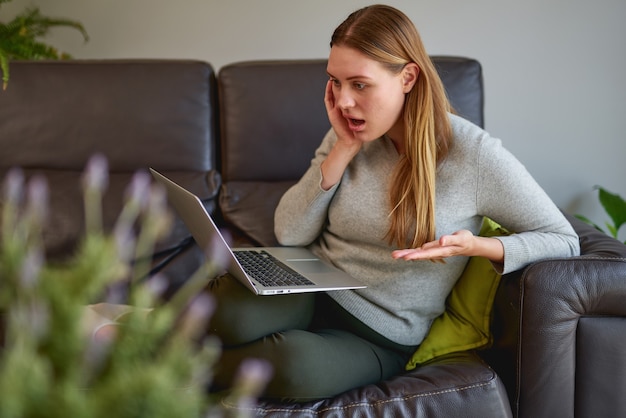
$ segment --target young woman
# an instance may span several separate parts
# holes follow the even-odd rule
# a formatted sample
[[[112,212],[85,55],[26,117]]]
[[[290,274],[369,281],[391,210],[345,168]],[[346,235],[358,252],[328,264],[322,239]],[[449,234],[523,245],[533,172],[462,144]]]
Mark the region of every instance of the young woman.
[[[211,290],[216,296],[219,309],[212,319],[211,330],[223,339],[224,353],[215,382],[226,387],[235,368],[245,357],[265,357],[272,365],[275,373],[266,390],[266,396],[302,400],[329,397],[349,389],[384,379],[403,371],[407,360],[426,335],[433,320],[444,311],[446,298],[464,268],[469,256],[485,256],[501,274],[513,271],[541,258],[578,255],[578,237],[552,201],[516,159],[482,129],[452,113],[441,82],[412,22],[400,10],[378,4],[355,11],[336,29],[332,37],[327,69],[329,77],[324,100],[332,127],[318,149],[310,167],[298,183],[285,193],[275,213],[276,236],[283,245],[308,245],[318,255],[369,285],[363,290],[257,298],[227,275],[212,281]],[[495,238],[476,237],[485,215],[517,234]]]

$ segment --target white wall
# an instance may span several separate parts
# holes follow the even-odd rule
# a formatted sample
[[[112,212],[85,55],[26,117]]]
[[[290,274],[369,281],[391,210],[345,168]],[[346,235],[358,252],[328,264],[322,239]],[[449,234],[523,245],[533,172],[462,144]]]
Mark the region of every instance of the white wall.
[[[600,223],[606,218],[598,203],[592,186],[599,184],[626,197],[626,141],[623,127],[626,116],[626,24],[626,0],[517,0],[410,0],[398,1],[388,0],[390,4],[403,10],[415,21],[430,54],[456,54],[477,58],[483,64],[486,89],[486,128],[494,135],[502,138],[506,145],[527,167],[558,205],[572,213],[583,213]],[[91,37],[89,43],[83,43],[78,33],[64,29],[57,29],[49,41],[79,58],[191,58],[209,61],[217,69],[228,63],[241,60],[285,58],[326,58],[331,31],[351,11],[372,2],[351,0],[145,0],[15,0],[3,6],[0,19],[4,20],[29,3],[39,5],[45,14],[79,20],[85,25]]]

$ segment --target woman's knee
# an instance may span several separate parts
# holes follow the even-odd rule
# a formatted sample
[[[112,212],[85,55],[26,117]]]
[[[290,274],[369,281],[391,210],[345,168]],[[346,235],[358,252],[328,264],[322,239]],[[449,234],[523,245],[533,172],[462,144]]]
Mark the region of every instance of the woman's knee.
[[[330,397],[349,389],[380,380],[381,372],[375,353],[370,348],[368,343],[348,333],[335,331],[315,333],[298,330],[293,330],[275,334],[265,339],[262,349],[258,349],[260,358],[267,360],[273,367],[273,375],[267,386],[264,396],[299,401],[305,401]]]
[[[266,296],[259,296],[252,293],[234,278],[227,274],[211,281],[206,290],[214,297],[216,304],[216,309],[209,322],[208,332],[217,335],[225,346],[232,346],[250,342],[274,333],[290,329],[304,329],[310,324],[314,310],[314,294],[301,294]]]

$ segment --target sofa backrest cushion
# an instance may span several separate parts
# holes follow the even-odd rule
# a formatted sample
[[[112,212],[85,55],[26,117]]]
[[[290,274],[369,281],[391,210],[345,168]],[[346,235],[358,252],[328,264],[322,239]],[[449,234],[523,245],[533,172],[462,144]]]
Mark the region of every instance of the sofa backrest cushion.
[[[38,174],[45,176],[49,184],[51,211],[45,237],[48,255],[62,257],[70,254],[83,231],[82,192],[80,186],[80,177],[87,161],[95,152],[107,156],[110,172],[109,187],[105,197],[103,215],[105,227],[110,227],[119,213],[126,187],[135,171],[154,167],[207,199],[214,197],[220,184],[214,175],[216,123],[215,119],[216,83],[214,70],[209,63],[187,60],[72,60],[68,61],[11,61],[11,77],[7,90],[0,92],[0,173],[2,178],[10,167],[21,167],[27,176]],[[180,223],[174,235],[188,235]],[[172,242],[180,239],[172,235]]]
[[[452,56],[432,56],[432,60],[443,83],[448,97],[452,106],[457,114],[469,120],[479,126],[484,128],[484,102],[482,68],[480,64],[477,60],[469,58]]]
[[[273,230],[273,214],[279,199],[289,186],[297,181],[308,167],[316,149],[330,127],[323,100],[327,79],[326,60],[295,60],[253,61],[230,64],[220,70],[218,78],[220,121],[220,169],[223,184],[219,202],[222,215],[229,225],[253,240],[253,244],[277,245]],[[439,56],[432,59],[442,79],[451,102],[457,113],[479,125],[483,126],[483,83],[480,63],[470,58]]]
[[[214,135],[212,105],[214,99],[213,70],[208,63],[190,61],[124,60],[25,62],[11,62],[11,79],[7,89],[0,96],[0,134],[3,151],[0,155],[0,167],[17,165],[30,168],[70,169],[81,170],[86,160],[96,151],[107,155],[112,171],[125,171],[156,164],[165,170],[184,170],[207,171],[213,168],[213,139]]]

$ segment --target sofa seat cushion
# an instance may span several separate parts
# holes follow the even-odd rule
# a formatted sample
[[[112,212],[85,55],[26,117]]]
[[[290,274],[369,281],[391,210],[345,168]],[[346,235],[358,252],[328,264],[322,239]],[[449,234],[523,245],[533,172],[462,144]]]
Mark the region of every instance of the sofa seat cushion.
[[[333,398],[305,403],[291,403],[267,400],[260,401],[256,406],[248,408],[230,403],[225,397],[221,402],[226,409],[246,409],[255,416],[276,418],[281,417],[300,417],[346,418],[355,416],[376,418],[385,417],[404,417],[435,416],[450,417],[459,416],[459,411],[463,411],[463,416],[467,418],[512,417],[511,411],[505,389],[497,374],[473,352],[462,352],[443,356],[429,364],[383,382],[358,388],[344,393]]]
[[[54,260],[62,260],[72,255],[74,251],[84,234],[84,222],[83,195],[81,181],[83,172],[70,170],[24,169],[24,175],[27,180],[36,175],[45,177],[49,190],[49,204],[48,217],[43,236],[47,256]],[[110,172],[107,187],[104,193],[102,204],[102,219],[105,230],[110,231],[115,223],[124,203],[125,194],[134,172]],[[185,172],[168,172],[168,176],[191,190],[205,200],[208,211],[213,211],[215,207],[214,199],[217,193],[217,185],[211,173],[193,171]],[[174,245],[190,233],[177,218],[173,230],[168,238],[158,244],[159,249]],[[0,169],[0,175],[4,178],[7,172]]]

